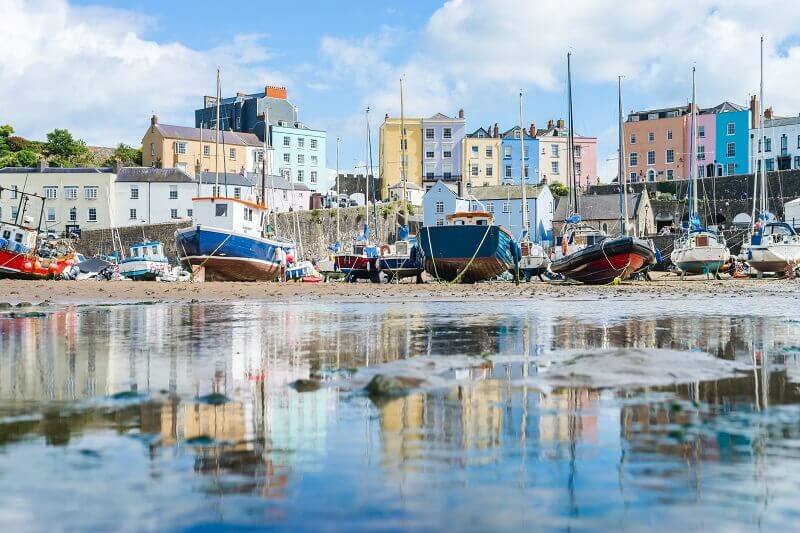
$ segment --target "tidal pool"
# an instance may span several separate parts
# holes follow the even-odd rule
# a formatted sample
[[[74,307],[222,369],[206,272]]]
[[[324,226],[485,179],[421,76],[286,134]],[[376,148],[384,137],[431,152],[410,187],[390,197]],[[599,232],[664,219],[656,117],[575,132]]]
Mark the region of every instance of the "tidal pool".
[[[708,530],[797,529],[800,480],[800,307],[795,297],[736,298],[688,297],[674,300],[636,300],[306,304],[302,303],[176,304],[36,308],[45,314],[0,314],[0,527],[3,531],[247,529],[326,530],[551,530],[704,528]],[[401,375],[419,359],[415,372],[437,367],[436,379],[402,397],[371,398],[360,392],[357,377],[377,373]],[[318,391],[298,392],[288,384],[313,375],[324,378]],[[580,352],[579,365],[557,367],[562,353]],[[447,367],[467,356],[479,363]]]

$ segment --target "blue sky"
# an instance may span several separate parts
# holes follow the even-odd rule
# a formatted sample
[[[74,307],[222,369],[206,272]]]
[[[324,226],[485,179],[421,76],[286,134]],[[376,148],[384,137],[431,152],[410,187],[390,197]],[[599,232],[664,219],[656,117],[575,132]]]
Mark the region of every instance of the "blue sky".
[[[224,93],[260,91],[266,83],[285,84],[305,124],[329,131],[328,167],[334,167],[335,137],[342,137],[342,170],[350,170],[363,159],[363,107],[372,106],[374,142],[384,113],[399,112],[398,77],[406,79],[406,114],[426,117],[438,112],[452,115],[464,107],[470,131],[497,121],[503,129],[517,124],[517,91],[526,92],[526,122],[544,123],[566,116],[565,54],[573,50],[575,126],[579,134],[598,136],[600,174],[607,179],[613,175],[616,140],[616,75],[625,75],[625,110],[676,105],[689,100],[691,64],[698,64],[698,103],[709,107],[725,99],[743,104],[758,87],[758,37],[763,30],[767,36],[767,102],[786,116],[800,111],[796,72],[800,72],[800,40],[793,21],[800,20],[800,6],[768,0],[757,7],[741,0],[677,0],[669,3],[626,0],[576,0],[563,4],[535,0],[371,1],[285,3],[242,0],[233,4],[205,1],[5,0],[0,40],[8,49],[0,66],[0,122],[12,123],[22,135],[38,139],[55,127],[67,127],[91,144],[139,143],[153,111],[165,122],[193,125],[193,109],[200,105],[202,95],[214,93],[214,67],[222,66]],[[765,17],[779,9],[781,17]]]

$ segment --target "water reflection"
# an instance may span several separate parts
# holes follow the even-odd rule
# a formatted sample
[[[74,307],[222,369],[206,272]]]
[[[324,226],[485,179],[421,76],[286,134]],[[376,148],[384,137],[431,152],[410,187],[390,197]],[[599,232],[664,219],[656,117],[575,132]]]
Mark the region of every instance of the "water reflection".
[[[0,479],[22,479],[17,489],[46,525],[68,528],[113,521],[111,498],[182,509],[166,515],[158,528],[168,529],[192,523],[269,523],[308,528],[346,517],[356,529],[385,524],[395,527],[547,527],[643,526],[657,516],[670,521],[688,521],[678,510],[685,505],[701,508],[720,525],[727,520],[766,524],[784,519],[782,498],[766,498],[766,485],[774,478],[796,491],[795,481],[780,473],[800,464],[795,448],[800,419],[797,364],[800,324],[786,317],[744,316],[721,309],[713,315],[655,314],[639,316],[624,307],[596,318],[586,310],[565,315],[549,309],[490,304],[478,315],[469,306],[449,304],[365,306],[177,305],[58,309],[41,318],[0,318]],[[544,392],[511,383],[535,371],[537,355],[552,349],[618,347],[704,350],[717,357],[751,364],[752,373],[733,378],[645,389],[595,390],[568,387]],[[470,380],[448,389],[377,402],[332,386],[301,395],[287,385],[316,373],[374,365],[420,355],[525,355],[511,362],[470,369]],[[73,471],[80,478],[90,466],[104,474],[92,482],[100,495],[93,507],[96,523],[49,502],[47,486],[68,488],[56,472]],[[115,480],[114,473],[149,473],[133,487]],[[719,490],[745,502],[729,515]],[[0,505],[16,497],[6,482],[0,490]],[[490,515],[477,512],[486,505],[502,506],[507,511]],[[55,446],[69,452],[60,459],[46,453]],[[202,400],[211,393],[229,399],[221,403]],[[21,526],[12,515],[0,525]]]

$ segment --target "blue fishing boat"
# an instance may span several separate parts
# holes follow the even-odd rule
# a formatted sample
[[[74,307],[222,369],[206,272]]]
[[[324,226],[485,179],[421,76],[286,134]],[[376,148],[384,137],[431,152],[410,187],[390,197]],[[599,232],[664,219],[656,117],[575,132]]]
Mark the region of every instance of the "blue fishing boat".
[[[493,216],[487,212],[461,212],[447,216],[447,225],[422,227],[418,235],[418,244],[414,255],[426,272],[436,279],[469,283],[489,280],[498,276],[510,268],[516,268],[520,258],[520,249],[509,230],[502,226],[493,224]]]
[[[388,281],[398,281],[403,279],[412,277],[417,278],[417,282],[422,282],[421,275],[423,270],[413,251],[414,251],[418,240],[414,237],[410,237],[407,227],[402,226],[398,234],[399,240],[396,241],[393,246],[385,245],[381,246],[381,253],[378,263],[378,267],[386,276]]]
[[[163,243],[156,241],[147,241],[143,242],[135,243],[130,247],[130,257],[123,259],[119,262],[119,272],[121,276],[134,280],[152,281],[165,274],[169,271],[169,262],[163,250]]]

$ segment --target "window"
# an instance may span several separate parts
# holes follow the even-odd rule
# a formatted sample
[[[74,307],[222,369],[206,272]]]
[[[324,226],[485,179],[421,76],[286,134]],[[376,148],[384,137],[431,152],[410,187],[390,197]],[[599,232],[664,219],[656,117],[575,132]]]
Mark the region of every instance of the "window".
[[[288,136],[284,136],[283,139],[283,146],[286,147],[290,147],[291,145],[291,138]]]
[[[452,157],[452,151],[450,150],[444,150],[443,153],[443,158],[448,158],[448,159]]]
[[[138,185],[131,185],[130,188],[130,199],[134,200],[139,199],[139,189]]]
[[[155,143],[152,143],[151,141],[150,148],[151,157],[155,157],[156,155],[156,150]]]
[[[575,162],[575,171],[576,175],[580,176],[581,174],[581,163],[579,162]],[[527,166],[526,168],[526,177],[527,175]]]
[[[310,148],[313,150],[317,150],[318,148],[318,139],[310,139]],[[406,138],[405,143],[406,144],[405,148],[407,148],[407,140]]]
[[[629,155],[629,166],[637,166],[638,164],[638,154],[635,152],[631,152]]]
[[[559,146],[555,144],[552,144],[551,147],[551,157],[559,157]]]
[[[649,169],[647,173],[648,181],[652,182],[655,181],[655,170],[653,169]]]
[[[705,138],[705,127],[701,125],[702,126],[698,126],[698,137],[701,138]]]
[[[767,152],[771,152],[771,138],[765,137],[764,138],[764,151]]]
[[[654,142],[655,137],[654,132],[648,132],[648,142],[652,143],[653,142]]]
[[[671,164],[674,163],[674,149],[667,149],[666,151],[665,160],[667,164]]]
[[[652,151],[648,151],[647,156],[647,164],[650,165],[654,165],[655,163],[655,151],[650,150]]]
[[[494,204],[491,202],[487,202],[486,205],[487,211],[490,213],[494,213]]]
[[[135,209],[129,209],[129,220],[137,220],[137,210]]]
[[[187,216],[188,218],[192,218],[193,216],[193,209],[187,209]]]
[[[69,209],[69,221],[72,222],[76,222],[77,220],[77,209],[73,207]]]
[[[65,199],[70,199],[72,200],[77,199],[78,195],[78,187],[74,186],[68,186],[64,187],[64,195]]]
[[[781,155],[786,155],[786,152],[788,148],[788,138],[786,134],[782,134],[780,141]]]
[[[734,135],[735,133],[735,123],[731,122],[730,122],[728,123],[727,124],[727,135]]]
[[[705,147],[704,145],[700,145],[697,149],[697,160],[701,160],[699,161],[705,160]]]
[[[635,133],[631,133],[630,136],[630,144],[636,144],[636,135]]]
[[[212,186],[212,195],[213,197],[217,197],[220,196],[220,186]]]
[[[286,163],[290,163],[290,154],[288,153],[284,153],[283,156],[283,161]]]
[[[444,202],[442,201],[437,201],[435,204],[435,212],[438,213],[444,213]]]
[[[177,185],[170,185],[169,190],[169,199],[178,199],[178,190]]]
[[[88,211],[88,222],[96,222],[97,220],[97,209],[95,208],[89,208]]]
[[[667,180],[673,180],[674,178],[674,170],[672,169],[667,169],[666,174]]]
[[[47,222],[55,222],[56,220],[56,209],[52,207],[51,207],[47,209]]]
[[[774,159],[770,158],[765,160],[765,167],[766,171],[771,172],[769,171],[774,171]]]
[[[511,165],[506,165],[505,168],[505,177],[510,178],[512,177],[512,169]]]
[[[210,145],[204,145],[203,148],[203,156],[206,157],[210,157]]]
[[[88,186],[86,187],[85,188],[85,199],[89,200],[93,200],[97,199],[98,189],[98,187],[94,186]]]
[[[528,158],[529,152],[529,148],[528,146],[524,146],[523,149],[523,156],[526,160]]]
[[[673,138],[673,134],[672,130],[667,130],[667,140],[672,140]]]
[[[452,129],[450,128],[444,128],[443,131],[443,138],[446,139],[451,139],[452,137]]]
[[[472,157],[478,157],[479,153],[479,148],[477,145],[473,145],[472,147],[471,145],[471,151]]]
[[[426,128],[425,133],[425,138],[430,140],[433,139],[434,139],[434,129],[432,128]]]
[[[401,139],[400,142],[400,146],[401,150],[404,150],[408,148],[408,146],[407,139]]]
[[[426,158],[429,159],[433,159],[435,155],[433,150],[426,150],[425,155]]]
[[[446,180],[450,180],[452,176],[452,167],[448,166],[449,167],[443,167],[443,179]]]
[[[437,219],[436,222],[436,226],[443,226],[444,224],[444,223],[443,219]]]
[[[301,169],[297,171],[297,181],[299,182],[303,182],[304,180],[304,170]]]
[[[313,166],[317,166],[318,164],[318,156],[314,155],[312,155],[311,158],[311,163]]]
[[[577,146],[574,146],[574,157],[576,158],[580,158],[581,156],[582,151],[581,148],[583,148],[579,145],[575,145]]]
[[[11,220],[17,221],[16,220],[18,215],[18,207],[16,206],[12,206],[11,211]]]
[[[733,163],[729,163],[725,166],[727,166],[726,173],[726,175],[731,176],[735,175],[735,164]]]
[[[259,163],[263,162],[264,156],[263,150],[260,150],[256,152],[256,161]]]
[[[426,180],[432,181],[434,178],[434,172],[432,171],[426,171]]]
[[[636,172],[630,172],[629,177],[629,182],[636,182],[638,181],[638,177]]]
[[[794,169],[800,169],[800,156],[795,156],[794,159]]]
[[[493,176],[493,165],[491,164],[487,164],[485,170],[487,178]]]
[[[232,160],[236,160],[236,149],[234,148],[230,148],[229,151],[229,159]]]
[[[245,208],[244,211],[243,216],[244,214],[244,220],[248,222],[252,222],[253,220],[253,209],[249,208]]]
[[[310,174],[310,179],[311,183],[317,183],[318,176],[318,172],[316,171],[311,171]]]
[[[485,152],[485,157],[489,158],[493,157],[493,151],[492,147],[486,147]],[[800,147],[800,136],[798,136],[798,143]]]
[[[304,154],[298,154],[297,157],[297,163],[300,164],[304,164]]]
[[[559,162],[557,161],[552,161],[551,164],[551,173],[554,174],[559,174]]]
[[[176,153],[180,155],[182,155],[186,154],[186,147],[187,143],[179,141],[180,142],[176,142]]]
[[[472,164],[471,167],[471,171],[470,169],[471,176],[476,177],[479,175],[479,168],[478,164]]]
[[[56,199],[57,197],[58,187],[56,186],[45,186],[44,189],[44,194],[46,199]]]
[[[301,137],[300,136],[297,140],[298,147],[300,148],[304,148],[305,146],[305,138]]]
[[[170,212],[170,218],[173,219],[177,219],[178,217],[178,210],[176,209],[171,209]]]
[[[505,147],[504,148],[504,158],[511,158],[512,153],[511,148],[512,147],[507,146]]]
[[[228,204],[226,203],[217,203],[215,206],[215,216],[218,217],[227,217],[228,215]]]
[[[797,147],[800,148],[800,135],[798,135],[797,140]]]
[[[503,202],[503,206],[502,211],[504,213],[509,213],[510,211],[510,203],[508,202]]]
[[[735,147],[736,149],[735,143],[727,143],[726,152],[726,156],[729,157],[734,157],[736,156],[736,152]]]
[[[239,187],[235,187],[234,190],[234,198],[237,199],[241,199],[241,188]]]

